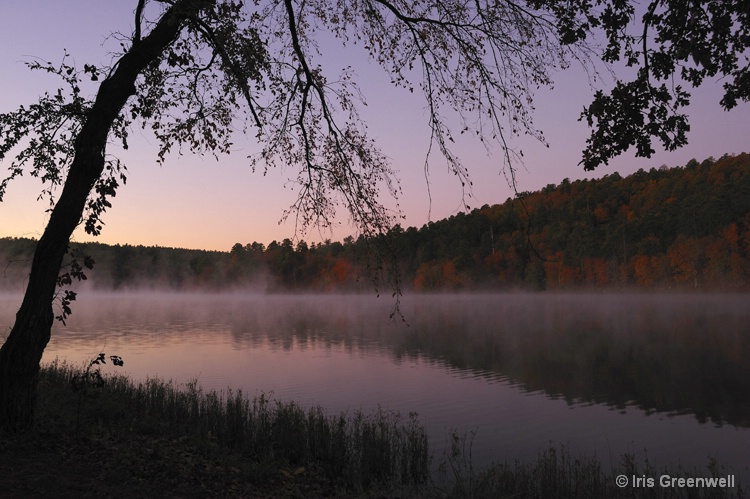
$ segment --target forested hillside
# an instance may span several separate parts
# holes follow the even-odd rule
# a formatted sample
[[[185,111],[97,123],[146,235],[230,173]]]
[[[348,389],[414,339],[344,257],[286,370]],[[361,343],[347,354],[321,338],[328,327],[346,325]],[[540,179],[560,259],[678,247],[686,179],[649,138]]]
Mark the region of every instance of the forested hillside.
[[[532,193],[524,193],[500,205],[488,206],[428,224],[419,229],[395,227],[389,235],[391,247],[395,249],[404,288],[422,291],[488,289],[556,289],[645,288],[715,290],[748,290],[750,282],[750,153],[699,162],[693,160],[683,167],[642,170],[624,178],[614,173],[597,180],[564,181]],[[343,241],[308,245],[305,241],[237,244],[225,252],[90,243],[74,245],[97,262],[93,270],[86,271],[93,287],[105,289],[225,290],[251,287],[263,291],[313,290],[320,291],[370,290],[363,239],[348,238]],[[22,289],[34,246],[32,239],[0,238],[0,261],[4,261],[0,289]]]

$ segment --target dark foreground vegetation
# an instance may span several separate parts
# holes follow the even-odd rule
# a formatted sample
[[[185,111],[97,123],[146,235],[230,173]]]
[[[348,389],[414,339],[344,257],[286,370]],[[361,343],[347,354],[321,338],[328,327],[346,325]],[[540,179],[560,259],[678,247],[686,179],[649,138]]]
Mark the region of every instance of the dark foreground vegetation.
[[[404,288],[425,291],[473,289],[503,289],[558,290],[606,288],[626,288],[702,290],[750,290],[750,153],[692,162],[681,167],[653,169],[622,177],[615,172],[596,180],[566,180],[536,192],[524,192],[500,205],[486,206],[417,228],[395,226],[383,240],[396,259],[399,279]],[[363,239],[347,238],[342,242],[308,243],[286,239],[281,242],[236,244],[227,252],[89,243],[73,245],[94,259],[97,267],[89,274],[95,287],[103,289],[222,290],[253,287],[271,291],[309,290],[372,291],[367,268],[367,245]],[[23,289],[36,242],[30,239],[0,238],[0,261],[4,261],[0,289]]]
[[[501,464],[486,470],[476,470],[471,461],[471,437],[450,433],[443,456],[430,455],[425,432],[414,414],[407,418],[382,410],[370,414],[356,413],[328,416],[321,408],[304,408],[294,403],[273,401],[264,395],[248,399],[241,392],[205,393],[193,383],[180,388],[154,379],[136,384],[123,377],[85,376],[86,370],[57,363],[43,367],[39,388],[40,402],[35,428],[27,435],[0,435],[0,485],[3,498],[26,497],[440,497],[589,498],[612,497],[641,498],[720,498],[747,497],[741,488],[704,488],[616,487],[615,475],[657,477],[664,472],[673,477],[722,477],[730,473],[714,463],[701,470],[658,470],[627,455],[613,466],[602,464],[597,459],[573,457],[563,448],[551,448],[542,452],[536,462]]]

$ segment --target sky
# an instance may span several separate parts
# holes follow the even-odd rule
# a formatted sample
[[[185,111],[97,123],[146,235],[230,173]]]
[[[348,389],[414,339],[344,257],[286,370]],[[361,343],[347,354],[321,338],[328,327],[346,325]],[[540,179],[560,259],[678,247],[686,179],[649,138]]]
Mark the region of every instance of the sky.
[[[94,239],[78,229],[73,240],[229,251],[234,243],[269,242],[286,238],[316,242],[327,239],[340,240],[356,231],[343,213],[333,230],[311,230],[305,234],[295,233],[294,221],[279,223],[283,212],[295,199],[293,168],[252,173],[245,157],[260,150],[251,138],[236,143],[233,153],[216,161],[212,157],[174,156],[162,165],[156,164],[155,141],[137,129],[132,132],[131,147],[122,157],[129,170],[127,185],[120,187],[104,220],[106,224],[101,235]],[[615,172],[626,175],[643,168],[685,165],[689,160],[750,152],[750,105],[742,104],[729,113],[720,109],[721,81],[712,81],[695,91],[690,109],[691,123],[687,146],[673,152],[660,151],[646,160],[628,152],[591,173],[578,166],[589,130],[578,118],[584,106],[590,102],[594,91],[581,67],[572,66],[569,70],[554,74],[555,87],[536,92],[534,125],[544,131],[549,147],[528,139],[512,140],[511,146],[524,151],[524,165],[518,165],[517,183],[519,191],[531,191],[569,179],[596,178]],[[66,49],[77,65],[108,62],[118,45],[111,32],[132,33],[135,0],[79,0],[66,2],[35,0],[2,0],[0,10],[0,113],[34,102],[44,92],[57,90],[58,80],[27,69],[23,63],[37,58],[58,63]],[[371,136],[391,160],[403,191],[397,202],[405,217],[401,226],[417,226],[453,215],[463,209],[461,186],[438,155],[434,155],[427,182],[423,166],[430,138],[423,96],[390,86],[389,77],[363,54],[355,51],[335,52],[335,66],[353,65],[368,104],[361,112]],[[12,182],[0,207],[0,237],[41,237],[47,219],[47,202],[36,200],[42,187],[37,179],[25,177]],[[469,170],[474,187],[466,203],[473,208],[503,202],[514,194],[502,172],[502,151],[496,146],[490,156],[479,142],[460,142],[455,150]],[[385,194],[380,201],[394,210],[397,204]],[[7,175],[7,160],[0,163],[0,175]]]

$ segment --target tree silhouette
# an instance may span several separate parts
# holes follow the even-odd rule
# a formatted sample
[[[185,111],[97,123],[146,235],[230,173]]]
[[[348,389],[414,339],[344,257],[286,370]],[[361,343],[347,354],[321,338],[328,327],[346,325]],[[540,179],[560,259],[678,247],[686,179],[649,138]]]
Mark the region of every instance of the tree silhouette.
[[[264,148],[249,160],[252,167],[264,170],[279,165],[297,167],[298,197],[285,213],[300,227],[330,224],[338,208],[344,207],[363,240],[382,240],[398,217],[379,202],[379,191],[386,189],[397,196],[399,187],[387,158],[368,135],[356,112],[362,101],[351,69],[336,74],[317,63],[319,34],[329,32],[344,45],[359,45],[389,74],[394,85],[424,94],[431,136],[424,166],[427,170],[433,148],[439,151],[464,188],[472,186],[468,171],[450,148],[456,134],[469,133],[484,143],[499,142],[505,168],[513,180],[516,151],[508,146],[511,135],[527,134],[545,140],[532,123],[533,89],[551,83],[550,72],[576,61],[589,70],[594,51],[587,43],[594,28],[607,34],[606,62],[620,59],[644,67],[634,85],[618,85],[609,100],[600,93],[584,115],[597,128],[583,163],[590,169],[635,141],[641,154],[650,152],[645,138],[656,134],[669,148],[684,143],[685,120],[671,112],[687,101],[684,91],[653,87],[650,77],[660,81],[674,74],[669,61],[680,63],[688,56],[677,47],[684,36],[702,69],[681,75],[695,85],[715,74],[730,75],[723,105],[728,108],[748,95],[747,68],[738,67],[738,58],[748,43],[746,2],[683,2],[654,0],[645,19],[646,29],[656,33],[657,49],[637,50],[625,28],[635,15],[631,2],[436,0],[295,1],[185,0],[137,0],[133,34],[120,37],[122,49],[110,67],[86,65],[80,71],[66,59],[59,65],[35,61],[30,68],[59,75],[65,87],[13,112],[0,115],[0,159],[11,158],[8,177],[0,182],[0,201],[11,180],[27,172],[42,179],[52,214],[36,249],[26,291],[14,325],[0,353],[0,427],[22,431],[32,424],[39,361],[48,341],[53,318],[52,305],[71,234],[80,223],[94,236],[102,230],[101,218],[126,176],[125,166],[108,152],[107,145],[115,140],[127,148],[129,131],[136,125],[150,130],[159,142],[158,161],[165,161],[169,152],[219,155],[229,152],[238,128],[254,136]],[[94,100],[87,99],[81,89],[84,78],[99,84]],[[634,114],[620,119],[621,104],[633,104]],[[709,47],[698,37],[715,34]]]
[[[726,110],[732,110],[741,101],[750,101],[750,68],[746,52],[750,44],[750,4],[745,0],[706,1],[652,0],[647,3],[640,28],[632,26],[636,2],[610,0],[605,3],[604,15],[592,21],[593,25],[600,24],[607,34],[608,44],[602,58],[610,62],[620,61],[636,69],[633,81],[617,80],[611,92],[598,91],[593,101],[581,114],[592,129],[581,163],[586,170],[592,170],[634,146],[638,157],[650,157],[654,152],[653,139],[657,138],[667,151],[687,144],[688,118],[681,109],[690,104],[691,93],[685,86],[698,87],[707,79],[721,77],[724,93],[719,105]]]

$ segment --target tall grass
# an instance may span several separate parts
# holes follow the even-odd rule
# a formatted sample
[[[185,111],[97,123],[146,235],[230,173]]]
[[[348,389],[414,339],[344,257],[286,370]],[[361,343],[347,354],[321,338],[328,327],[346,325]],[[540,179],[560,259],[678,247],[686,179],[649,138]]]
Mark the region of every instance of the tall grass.
[[[46,412],[57,418],[84,422],[83,431],[89,426],[106,427],[112,432],[127,430],[158,441],[166,435],[191,441],[205,455],[220,459],[229,454],[282,471],[292,486],[299,470],[308,470],[325,477],[342,490],[401,497],[478,498],[680,498],[747,498],[739,480],[736,488],[677,488],[616,486],[615,476],[658,478],[662,473],[675,477],[723,477],[731,473],[711,459],[705,469],[657,469],[647,462],[638,462],[632,454],[621,455],[620,461],[605,468],[597,458],[571,455],[567,448],[551,446],[540,453],[536,460],[499,463],[482,470],[474,469],[471,451],[475,433],[448,432],[446,448],[440,456],[436,474],[430,475],[431,456],[425,431],[415,414],[405,416],[381,409],[368,413],[357,411],[331,416],[319,407],[306,408],[297,403],[278,401],[264,394],[250,398],[240,391],[204,392],[195,381],[181,386],[155,379],[134,383],[122,376],[107,376],[105,385],[88,392],[83,404],[77,404],[70,391],[70,379],[81,370],[61,362],[42,367],[39,389],[54,407]],[[69,414],[73,411],[84,411],[84,414]]]
[[[623,454],[618,462],[606,469],[597,458],[585,456],[572,456],[565,446],[551,446],[541,451],[535,461],[526,462],[519,461],[498,463],[480,472],[474,469],[471,460],[471,449],[475,433],[471,432],[461,434],[452,430],[448,435],[448,444],[439,464],[438,473],[434,487],[436,494],[446,498],[520,498],[593,499],[605,498],[682,499],[723,499],[748,497],[738,480],[733,488],[713,488],[661,487],[658,480],[661,474],[676,478],[714,477],[721,478],[733,473],[710,458],[705,469],[671,469],[654,467],[648,461],[638,462],[633,454]],[[654,479],[653,485],[633,485],[634,477]],[[616,478],[621,475],[627,476],[628,482],[624,487],[618,487]]]
[[[332,416],[319,407],[306,408],[297,403],[275,400],[264,394],[248,398],[242,391],[204,392],[195,381],[181,386],[155,379],[134,383],[124,376],[106,376],[106,383],[83,407],[85,420],[108,424],[115,420],[143,434],[156,435],[170,433],[188,437],[206,453],[232,451],[251,460],[272,463],[276,466],[303,467],[314,469],[350,490],[413,488],[429,481],[429,456],[426,432],[414,413],[405,418],[398,413],[381,409],[368,413],[358,411]],[[52,386],[63,386],[80,370],[64,363],[56,362],[43,367],[39,382]]]

